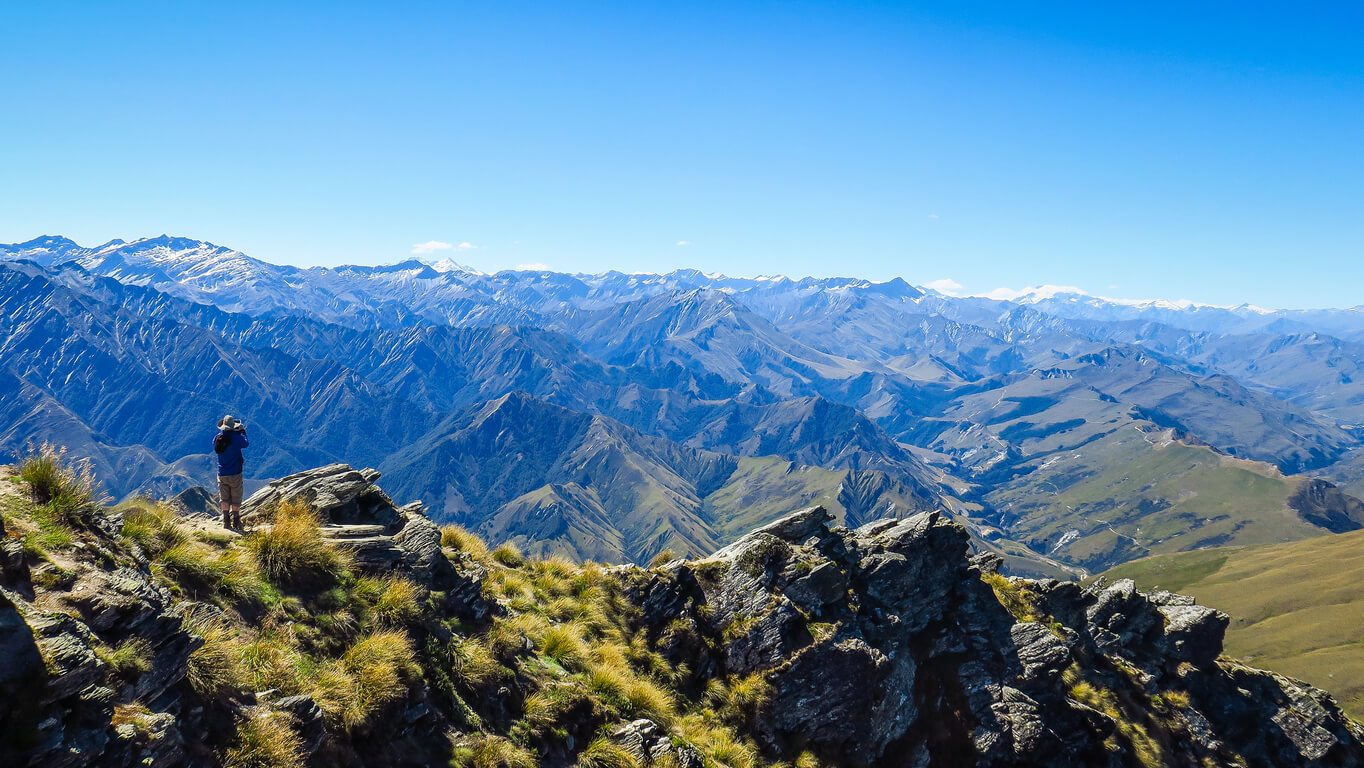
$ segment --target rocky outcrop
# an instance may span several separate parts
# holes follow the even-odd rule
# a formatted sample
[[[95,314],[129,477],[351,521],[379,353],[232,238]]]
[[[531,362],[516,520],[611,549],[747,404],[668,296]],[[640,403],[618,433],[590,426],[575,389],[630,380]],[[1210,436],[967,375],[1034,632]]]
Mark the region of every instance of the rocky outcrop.
[[[1221,657],[1227,616],[1176,593],[1142,593],[1128,580],[1090,585],[1003,577],[997,554],[970,556],[968,532],[937,512],[843,528],[820,506],[783,517],[701,560],[590,570],[609,590],[620,630],[651,664],[649,674],[667,685],[688,719],[726,699],[725,723],[756,744],[767,761],[809,765],[808,753],[831,767],[1113,765],[1356,766],[1364,764],[1364,733],[1319,689]],[[548,605],[499,603],[485,593],[485,568],[495,571],[488,594],[549,565],[485,556],[481,562],[441,547],[441,533],[417,504],[398,506],[377,486],[378,472],[336,464],[281,479],[252,496],[245,506],[251,524],[268,526],[272,508],[293,497],[315,505],[329,539],[354,553],[357,567],[375,573],[401,573],[419,584],[426,613],[409,627],[423,667],[375,726],[346,733],[307,691],[230,687],[230,693],[195,693],[189,657],[206,644],[200,621],[227,610],[178,594],[129,541],[106,533],[120,522],[110,510],[53,562],[22,559],[0,581],[0,766],[219,766],[242,721],[284,717],[306,765],[431,765],[432,748],[519,750],[511,742],[537,706],[565,702],[535,757],[544,768],[562,768],[582,760],[586,745],[609,741],[598,756],[627,754],[642,766],[703,768],[714,756],[668,721],[672,707],[607,710],[579,696],[568,670],[517,628],[528,613],[545,622]],[[496,681],[477,699],[460,695],[451,656],[479,632],[499,636]],[[115,648],[140,648],[135,667],[118,661]],[[236,615],[239,629],[255,633],[250,615]]]
[[[817,506],[791,515],[700,561],[633,573],[630,592],[671,661],[711,676],[761,675],[769,694],[751,727],[772,758],[790,759],[805,748],[838,765],[1099,765],[1160,764],[1356,765],[1364,761],[1361,727],[1347,719],[1325,693],[1276,675],[1219,659],[1227,616],[1171,593],[1142,594],[1127,580],[1080,589],[1075,583],[1003,578],[986,561],[969,559],[967,532],[935,514],[871,523],[855,530],[831,527],[830,515]],[[681,625],[693,627],[696,637],[686,643],[677,639]]]
[[[171,501],[180,507],[185,515],[192,515],[213,517],[219,514],[219,508],[216,497],[205,488],[201,486],[192,486],[175,495]]]
[[[483,569],[468,558],[453,564],[441,551],[441,531],[424,513],[421,501],[399,506],[376,484],[382,473],[374,469],[355,469],[339,462],[274,480],[244,501],[242,511],[248,525],[267,521],[272,507],[288,499],[300,499],[312,505],[323,520],[323,535],[353,555],[360,569],[379,574],[396,570],[428,588],[445,593],[448,604],[470,618],[482,618],[492,607],[482,596]]]
[[[648,765],[660,760],[665,765],[674,764],[679,768],[703,768],[704,764],[700,756],[692,748],[674,744],[667,731],[656,723],[646,719],[638,719],[615,729],[611,734],[612,740],[623,748],[642,765]]]
[[[203,643],[184,621],[186,604],[175,605],[165,588],[157,584],[144,559],[101,542],[103,530],[118,527],[117,517],[96,509],[95,539],[75,544],[77,557],[44,563],[36,572],[6,570],[0,589],[0,702],[18,702],[19,706],[0,706],[0,764],[36,766],[174,766],[186,761],[184,729],[201,732],[207,727],[201,713],[182,712],[179,686],[186,676],[189,655]],[[116,646],[139,648],[140,665],[130,670],[114,669],[107,660]],[[132,701],[146,705],[122,723],[114,724],[117,707]]]

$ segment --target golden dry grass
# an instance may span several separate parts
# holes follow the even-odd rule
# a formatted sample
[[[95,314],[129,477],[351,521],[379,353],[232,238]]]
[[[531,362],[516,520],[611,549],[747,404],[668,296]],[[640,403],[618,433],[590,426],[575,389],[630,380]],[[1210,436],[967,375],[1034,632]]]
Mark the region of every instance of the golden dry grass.
[[[225,753],[222,760],[223,768],[296,768],[303,765],[305,756],[302,740],[295,731],[293,718],[286,713],[257,710],[241,721],[233,744]]]
[[[348,555],[323,538],[320,529],[320,520],[315,510],[301,500],[286,500],[275,508],[273,523],[269,528],[252,533],[246,540],[247,546],[253,554],[260,570],[271,582],[281,586],[299,588],[320,588],[334,583],[351,564]]]

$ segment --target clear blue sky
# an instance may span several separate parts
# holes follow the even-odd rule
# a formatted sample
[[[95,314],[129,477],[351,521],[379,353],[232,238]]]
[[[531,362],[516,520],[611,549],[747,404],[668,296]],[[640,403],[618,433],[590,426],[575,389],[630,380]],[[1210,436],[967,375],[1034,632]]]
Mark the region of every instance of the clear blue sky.
[[[1080,3],[335,3],[68,3],[7,3],[0,15],[0,243],[60,232],[86,244],[165,233],[208,239],[271,261],[304,265],[393,262],[428,240],[477,247],[438,252],[486,270],[539,262],[568,271],[662,271],[683,265],[735,274],[902,276],[915,283],[951,278],[971,292],[1052,282],[1121,297],[1160,297],[1284,307],[1364,304],[1364,13],[1358,3]]]

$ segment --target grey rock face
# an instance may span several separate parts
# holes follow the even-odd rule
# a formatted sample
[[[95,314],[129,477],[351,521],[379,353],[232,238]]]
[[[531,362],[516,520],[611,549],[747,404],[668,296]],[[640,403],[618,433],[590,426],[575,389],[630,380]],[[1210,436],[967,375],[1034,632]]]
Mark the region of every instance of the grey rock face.
[[[241,507],[244,516],[257,514],[288,499],[301,498],[315,508],[328,524],[378,524],[386,526],[398,525],[401,518],[393,502],[375,483],[382,475],[375,469],[356,470],[345,464],[331,464],[291,475],[272,482],[246,499]]]
[[[671,760],[680,768],[701,768],[704,764],[700,756],[691,747],[674,745],[667,731],[653,721],[645,719],[638,719],[617,728],[611,734],[611,739],[643,764],[650,764],[659,760]]]
[[[1324,693],[1269,673],[1217,662],[1228,617],[1177,594],[1144,595],[1129,580],[1082,590],[1072,583],[1003,578],[990,559],[970,559],[966,531],[933,513],[870,523],[855,530],[830,528],[828,516],[816,507],[792,514],[699,561],[643,572],[620,569],[647,625],[655,627],[671,661],[734,676],[759,675],[769,694],[750,727],[773,759],[791,759],[804,748],[835,764],[857,766],[944,765],[1126,765],[1136,760],[1136,749],[1153,750],[1161,761],[1285,765],[1360,765],[1364,758],[1360,732]],[[705,643],[676,641],[678,621],[710,638]],[[1135,740],[1132,722],[1163,735],[1155,747]]]
[[[34,702],[40,696],[46,682],[47,672],[32,631],[9,598],[0,592],[0,661],[0,702]],[[34,728],[38,721],[38,708],[33,706],[17,707],[0,706],[0,765],[19,765],[20,736]]]
[[[1020,622],[1013,625],[1010,631],[1010,637],[1015,646],[1018,660],[1023,669],[1022,678],[1029,681],[1053,678],[1063,669],[1069,665],[1071,655],[1066,643],[1047,627],[1035,622]]]

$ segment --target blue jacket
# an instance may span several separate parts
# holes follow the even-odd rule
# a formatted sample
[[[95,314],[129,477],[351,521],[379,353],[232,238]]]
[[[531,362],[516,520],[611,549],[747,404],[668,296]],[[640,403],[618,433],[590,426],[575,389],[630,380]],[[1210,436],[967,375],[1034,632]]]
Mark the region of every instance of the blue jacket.
[[[233,431],[228,433],[232,440],[226,450],[217,455],[219,476],[229,476],[243,474],[243,458],[242,449],[249,447],[249,443],[244,432]]]

